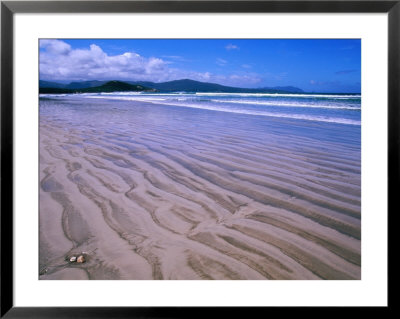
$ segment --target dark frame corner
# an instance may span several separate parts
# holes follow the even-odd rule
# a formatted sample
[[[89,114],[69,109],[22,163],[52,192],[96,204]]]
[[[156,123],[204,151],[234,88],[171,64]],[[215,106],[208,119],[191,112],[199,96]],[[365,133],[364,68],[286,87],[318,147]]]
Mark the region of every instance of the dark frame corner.
[[[400,144],[400,60],[400,0],[391,1],[379,0],[334,0],[282,1],[278,0],[266,1],[257,1],[64,1],[1,1],[1,177],[1,311],[0,316],[8,318],[143,318],[185,318],[194,316],[221,315],[242,315],[249,317],[261,313],[282,313],[276,308],[212,308],[180,308],[176,307],[160,308],[93,308],[78,308],[74,307],[58,308],[31,308],[13,307],[13,256],[12,252],[13,206],[13,21],[15,13],[91,13],[148,12],[177,12],[181,13],[198,12],[267,12],[280,13],[284,12],[341,13],[380,13],[388,13],[389,46],[388,51],[388,84],[388,170],[388,195],[389,211],[392,216],[397,212],[399,182]],[[304,314],[307,308],[289,308]],[[389,231],[388,246],[390,251],[390,236],[394,233]],[[387,311],[392,303],[389,295]],[[337,307],[328,310],[336,313]],[[321,314],[327,310],[322,308]],[[393,226],[393,222],[388,224]]]

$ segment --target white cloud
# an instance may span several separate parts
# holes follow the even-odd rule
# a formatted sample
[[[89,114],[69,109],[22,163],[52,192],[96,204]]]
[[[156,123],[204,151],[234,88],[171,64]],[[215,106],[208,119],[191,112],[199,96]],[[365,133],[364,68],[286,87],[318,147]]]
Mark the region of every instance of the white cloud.
[[[44,48],[47,52],[54,54],[59,54],[63,55],[64,54],[68,54],[71,50],[71,46],[66,43],[62,41],[58,40],[41,40],[40,43],[40,48]]]
[[[169,62],[157,57],[144,57],[134,52],[128,52],[118,55],[109,55],[102,50],[99,46],[92,44],[88,49],[72,49],[70,45],[60,40],[40,40],[40,78],[43,80],[63,80],[72,81],[95,80],[111,80],[144,81],[161,82],[187,78],[200,81],[212,82],[226,85],[249,86],[260,82],[261,78],[256,74],[234,75],[236,74],[222,75],[214,74],[210,72],[199,72],[175,68],[171,68]],[[227,60],[218,59],[216,63],[226,64]]]
[[[228,50],[237,50],[240,48],[236,45],[232,44],[229,44],[224,47]]]
[[[161,57],[174,60],[183,61],[185,61],[185,58],[181,57],[183,56],[173,55],[164,55]]]
[[[153,57],[145,58],[134,52],[127,52],[120,55],[111,56],[104,52],[99,46],[92,44],[89,49],[73,49],[65,42],[58,40],[41,40],[40,45],[41,49],[40,56],[40,75],[42,79],[65,80],[115,79],[136,80],[153,80],[160,78],[165,78],[165,72],[167,69],[167,64],[161,59]]]
[[[216,63],[216,64],[220,66],[224,66],[229,62],[225,60],[220,58],[217,58]]]

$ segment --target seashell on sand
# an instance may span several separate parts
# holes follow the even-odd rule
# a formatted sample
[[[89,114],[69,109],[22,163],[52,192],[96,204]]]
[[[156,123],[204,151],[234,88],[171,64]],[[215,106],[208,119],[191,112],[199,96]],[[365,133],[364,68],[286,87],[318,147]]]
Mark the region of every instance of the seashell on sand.
[[[77,262],[80,263],[84,263],[85,261],[85,260],[84,256],[81,255],[77,258]]]

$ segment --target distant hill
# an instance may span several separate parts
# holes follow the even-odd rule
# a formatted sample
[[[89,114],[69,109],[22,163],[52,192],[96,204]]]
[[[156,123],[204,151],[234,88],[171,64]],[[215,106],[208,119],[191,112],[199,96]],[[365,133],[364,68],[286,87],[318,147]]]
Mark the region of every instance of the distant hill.
[[[73,93],[98,92],[131,91],[148,91],[150,90],[167,93],[172,92],[200,92],[209,93],[213,92],[224,93],[303,93],[303,90],[292,86],[266,88],[243,88],[226,86],[214,83],[203,82],[186,79],[158,83],[146,81],[131,81],[127,82],[115,81],[92,81],[72,82],[68,84],[63,84],[55,82],[41,81],[39,83],[40,92],[45,93]],[[58,91],[54,89],[59,89],[64,91]]]
[[[152,91],[152,89],[141,85],[131,84],[125,82],[117,81],[109,81],[99,86],[81,89],[74,89],[78,92],[117,92],[136,91]]]
[[[94,87],[98,87],[108,82],[106,81],[99,81],[95,80],[93,81],[74,82],[72,82],[70,83],[65,86],[65,88],[72,89],[80,89]]]
[[[154,91],[153,89],[139,85],[135,85],[119,81],[109,81],[101,85],[93,87],[79,88],[70,89],[72,88],[39,87],[39,93],[55,94],[60,93],[88,93],[107,92],[111,92],[144,91]]]
[[[39,88],[65,88],[66,86],[66,84],[54,82],[39,80]]]
[[[186,92],[234,92],[246,90],[246,89],[230,87],[212,83],[205,82],[201,82],[187,79],[177,80],[166,82],[159,83],[145,82],[135,82],[138,84],[146,85],[159,91],[164,92],[175,92],[179,91]]]
[[[166,82],[157,83],[151,82],[128,82],[134,84],[138,84],[153,88],[161,92],[206,92],[233,93],[284,93],[303,92],[301,89],[294,87],[289,86],[285,87],[267,88],[258,88],[254,89],[248,88],[243,88],[226,86],[218,84],[205,82],[201,82],[188,79],[181,80],[177,80]]]
[[[266,88],[259,88],[262,89],[272,89],[276,90],[289,92],[292,93],[303,93],[305,92],[301,89],[296,87],[290,86],[276,86],[278,87]]]

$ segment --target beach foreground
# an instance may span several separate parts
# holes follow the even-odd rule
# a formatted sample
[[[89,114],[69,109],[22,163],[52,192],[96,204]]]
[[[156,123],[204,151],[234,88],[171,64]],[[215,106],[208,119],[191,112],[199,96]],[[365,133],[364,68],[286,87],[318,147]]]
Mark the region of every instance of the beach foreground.
[[[244,279],[361,279],[360,126],[194,109],[136,101],[60,97],[40,99],[40,146],[39,279]],[[85,263],[68,263],[67,257],[83,253],[88,257]]]

